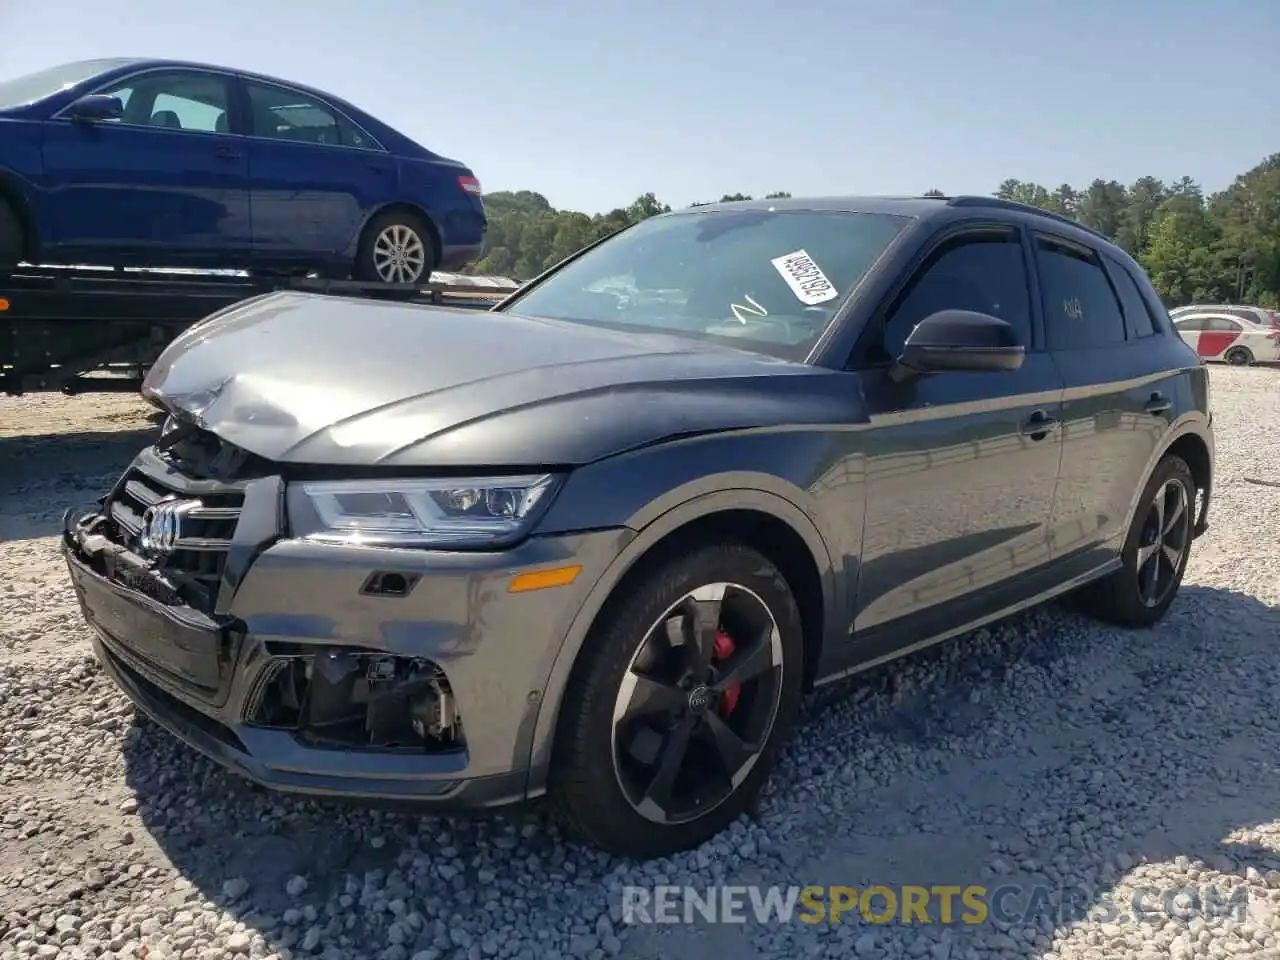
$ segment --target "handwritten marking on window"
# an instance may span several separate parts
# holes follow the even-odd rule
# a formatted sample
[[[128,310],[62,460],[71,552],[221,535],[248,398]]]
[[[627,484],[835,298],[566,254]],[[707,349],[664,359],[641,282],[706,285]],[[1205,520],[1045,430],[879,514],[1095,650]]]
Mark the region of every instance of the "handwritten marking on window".
[[[744,306],[737,303],[731,303],[731,310],[738,322],[744,325],[748,322],[744,314],[759,317],[767,317],[768,313],[765,307],[761,305],[753,298],[749,294],[744,296],[744,298],[750,306]]]

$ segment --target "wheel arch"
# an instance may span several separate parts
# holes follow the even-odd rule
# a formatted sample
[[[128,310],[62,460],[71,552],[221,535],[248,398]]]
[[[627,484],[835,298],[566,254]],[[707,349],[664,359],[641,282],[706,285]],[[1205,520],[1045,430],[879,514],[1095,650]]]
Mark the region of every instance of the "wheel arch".
[[[442,237],[438,226],[430,214],[426,209],[409,201],[395,200],[381,205],[372,210],[361,224],[356,236],[355,243],[352,250],[354,256],[358,256],[360,247],[364,240],[371,224],[378,218],[388,213],[395,212],[408,213],[418,218],[425,224],[434,245],[438,265],[443,254]]]
[[[41,238],[37,219],[29,193],[17,176],[4,168],[0,168],[0,200],[6,203],[13,211],[18,220],[23,233],[23,257],[29,261],[37,258],[41,243]]]
[[[1199,414],[1190,414],[1176,422],[1164,441],[1149,460],[1130,506],[1123,529],[1127,531],[1132,524],[1142,493],[1159,463],[1170,454],[1181,457],[1190,467],[1200,499],[1195,520],[1195,536],[1206,530],[1209,501],[1213,480],[1214,440],[1207,424]]]
[[[838,612],[842,606],[831,556],[818,529],[803,511],[778,494],[756,489],[733,489],[698,495],[662,512],[645,523],[588,594],[568,630],[546,680],[530,746],[527,794],[534,797],[545,792],[563,696],[590,633],[629,579],[641,576],[655,563],[695,541],[714,538],[735,539],[754,547],[775,563],[788,581],[800,610],[804,633],[806,690],[812,686],[824,644],[839,633]]]

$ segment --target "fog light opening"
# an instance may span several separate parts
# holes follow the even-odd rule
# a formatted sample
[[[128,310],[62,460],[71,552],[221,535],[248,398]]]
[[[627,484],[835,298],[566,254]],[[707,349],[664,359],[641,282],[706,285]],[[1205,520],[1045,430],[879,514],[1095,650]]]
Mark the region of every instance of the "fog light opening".
[[[293,730],[302,739],[317,746],[447,752],[465,748],[462,725],[456,700],[443,669],[431,660],[332,648],[311,656],[280,657],[265,673],[248,720],[254,725]]]

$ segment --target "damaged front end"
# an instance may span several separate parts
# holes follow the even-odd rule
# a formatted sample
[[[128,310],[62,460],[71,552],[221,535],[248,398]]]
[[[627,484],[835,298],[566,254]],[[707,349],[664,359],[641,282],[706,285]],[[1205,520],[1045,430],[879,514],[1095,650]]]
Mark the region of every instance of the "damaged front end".
[[[434,752],[466,749],[455,697],[442,668],[431,660],[338,648],[299,650],[273,651],[271,663],[263,672],[246,711],[246,722],[261,727],[292,731],[306,744],[319,747],[427,750]]]

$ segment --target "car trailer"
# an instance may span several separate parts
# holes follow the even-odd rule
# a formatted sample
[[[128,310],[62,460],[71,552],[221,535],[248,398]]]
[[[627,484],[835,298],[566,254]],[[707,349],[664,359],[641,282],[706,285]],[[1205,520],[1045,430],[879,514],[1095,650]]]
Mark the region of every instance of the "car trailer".
[[[220,309],[250,297],[283,290],[443,305],[486,310],[519,287],[507,278],[433,274],[428,284],[390,284],[316,278],[264,278],[226,273],[19,266],[0,273],[0,388],[10,396],[37,391],[60,391],[67,394],[91,392],[137,392],[146,373],[167,344],[189,326]]]

